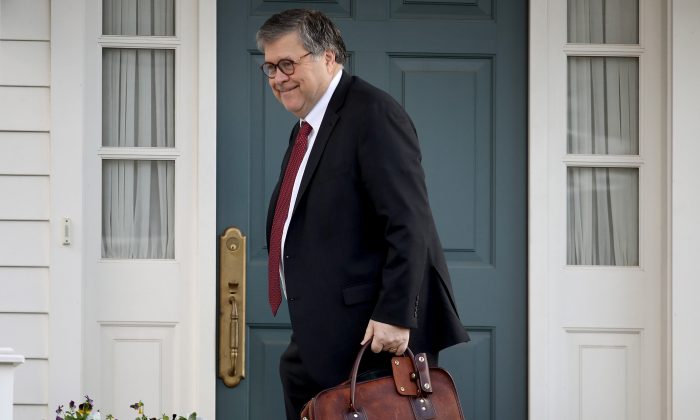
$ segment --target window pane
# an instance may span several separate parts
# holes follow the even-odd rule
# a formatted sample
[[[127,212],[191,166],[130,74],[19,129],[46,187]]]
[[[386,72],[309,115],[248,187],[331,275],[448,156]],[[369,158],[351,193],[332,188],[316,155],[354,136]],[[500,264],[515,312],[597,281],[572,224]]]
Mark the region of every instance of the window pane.
[[[112,147],[175,147],[174,121],[174,50],[139,49],[103,49],[103,80],[102,145]]]
[[[638,127],[639,123],[639,73],[638,58],[606,57],[568,57],[568,154],[591,154],[636,155],[639,151]]]
[[[144,36],[175,36],[174,0],[103,0],[103,35]]]
[[[173,161],[127,160],[103,160],[102,199],[102,258],[137,259],[174,259],[174,182],[175,166]]]
[[[618,44],[639,44],[639,32],[638,28],[639,14],[638,0],[568,0],[568,42],[573,43]]]
[[[568,237],[567,264],[575,265],[639,266],[639,229],[638,168],[597,168],[569,167],[568,173],[567,233]]]

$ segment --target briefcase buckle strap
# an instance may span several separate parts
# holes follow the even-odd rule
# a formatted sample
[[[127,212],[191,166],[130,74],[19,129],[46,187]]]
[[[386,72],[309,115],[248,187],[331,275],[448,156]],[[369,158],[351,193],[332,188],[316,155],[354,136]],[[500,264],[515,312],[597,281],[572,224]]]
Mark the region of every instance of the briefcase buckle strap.
[[[420,353],[414,357],[414,365],[416,369],[418,376],[418,383],[421,390],[426,394],[431,394],[433,391],[429,373],[429,367],[427,357],[425,353]]]

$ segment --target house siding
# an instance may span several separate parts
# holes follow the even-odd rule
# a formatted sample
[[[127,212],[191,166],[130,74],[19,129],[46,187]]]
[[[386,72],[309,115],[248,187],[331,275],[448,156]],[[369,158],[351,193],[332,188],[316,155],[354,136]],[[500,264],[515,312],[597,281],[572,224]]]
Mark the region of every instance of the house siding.
[[[26,357],[26,362],[15,370],[14,420],[49,419],[48,400],[49,348],[48,344],[50,315],[49,316],[50,173],[50,0],[1,0],[0,5],[0,239],[0,316],[0,347],[10,347]]]

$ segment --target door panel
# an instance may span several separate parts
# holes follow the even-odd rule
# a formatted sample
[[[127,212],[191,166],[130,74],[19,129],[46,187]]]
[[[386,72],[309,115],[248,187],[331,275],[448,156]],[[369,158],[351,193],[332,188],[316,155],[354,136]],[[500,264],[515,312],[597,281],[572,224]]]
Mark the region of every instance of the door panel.
[[[491,179],[492,155],[490,146],[493,142],[491,130],[492,118],[491,59],[465,56],[435,56],[426,55],[409,57],[390,56],[391,84],[390,91],[411,116],[418,131],[430,200],[442,244],[448,261],[466,261],[485,264],[491,264]]]
[[[263,56],[255,49],[254,32],[272,13],[292,7],[313,7],[328,13],[341,29],[351,57],[345,68],[390,93],[410,113],[419,134],[430,199],[447,260],[462,320],[472,336],[472,341],[441,352],[441,364],[452,372],[468,419],[524,419],[526,415],[526,188],[526,6],[515,0],[463,2],[427,1],[418,2],[390,1],[285,2],[259,1],[219,1],[218,24],[218,231],[235,224],[248,235],[248,377],[234,390],[217,383],[217,417],[237,419],[275,419],[284,417],[277,363],[289,340],[290,326],[285,301],[276,319],[271,315],[267,302],[267,251],[265,245],[265,223],[268,201],[280,172],[280,165],[295,118],[277,102],[259,68]]]

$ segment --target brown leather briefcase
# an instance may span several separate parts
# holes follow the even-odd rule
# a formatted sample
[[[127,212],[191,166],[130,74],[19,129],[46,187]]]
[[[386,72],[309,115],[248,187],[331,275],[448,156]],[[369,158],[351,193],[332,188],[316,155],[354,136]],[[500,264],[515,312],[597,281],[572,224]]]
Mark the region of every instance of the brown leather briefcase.
[[[359,351],[349,380],[335,387],[322,391],[306,404],[301,414],[301,420],[427,420],[431,419],[442,420],[464,420],[463,414],[454,383],[448,372],[440,368],[429,368],[427,359],[424,353],[414,355],[409,348],[404,356],[391,358],[391,366],[393,375],[357,383],[358,371],[362,355],[370,343],[366,343]]]

